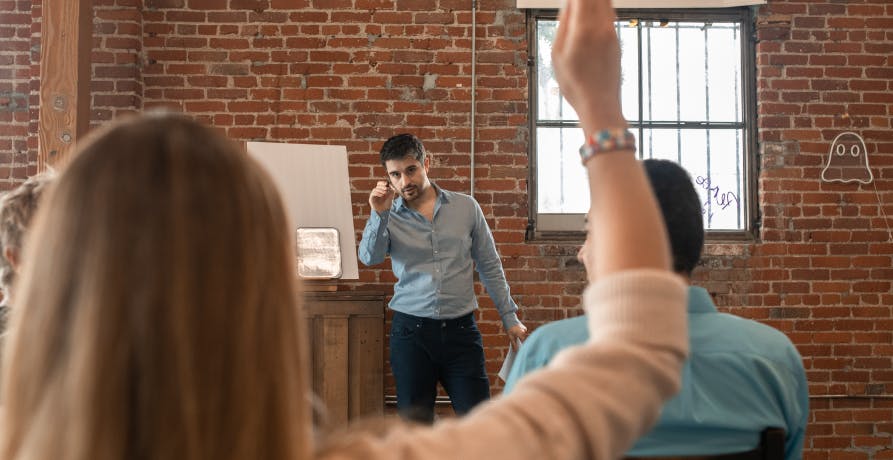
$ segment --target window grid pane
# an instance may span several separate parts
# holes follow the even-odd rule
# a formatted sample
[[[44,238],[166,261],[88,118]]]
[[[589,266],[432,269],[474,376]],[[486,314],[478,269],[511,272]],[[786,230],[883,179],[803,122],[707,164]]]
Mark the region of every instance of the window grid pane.
[[[581,165],[578,149],[584,140],[582,130],[575,128],[540,127],[536,133],[538,157],[537,176],[538,192],[538,213],[586,213],[589,207],[589,197],[586,171]]]
[[[622,85],[621,92],[625,116],[638,139],[640,158],[665,158],[681,164],[691,175],[702,199],[705,228],[712,230],[742,230],[746,228],[746,165],[744,161],[747,146],[742,99],[741,23],[734,21],[707,21],[703,20],[669,21],[634,19],[615,22],[621,46]],[[579,166],[577,149],[583,141],[577,116],[559,92],[551,68],[551,44],[558,24],[557,20],[538,18],[536,22],[537,92],[538,108],[534,122],[536,127],[537,214],[580,214],[586,212],[589,205],[585,170]]]

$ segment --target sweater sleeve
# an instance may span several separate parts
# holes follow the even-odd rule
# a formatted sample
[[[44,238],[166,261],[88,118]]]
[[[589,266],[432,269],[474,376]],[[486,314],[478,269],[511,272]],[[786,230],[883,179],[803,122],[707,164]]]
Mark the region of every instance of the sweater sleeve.
[[[588,288],[583,295],[592,336],[586,344],[563,351],[546,367],[521,379],[511,394],[484,404],[465,417],[447,420],[434,426],[392,429],[382,436],[354,432],[320,454],[321,458],[403,459],[510,458],[514,460],[533,459],[612,459],[620,457],[655,421],[662,403],[679,390],[681,369],[688,347],[685,312],[686,288],[679,278],[666,272],[638,270],[619,273],[605,278]]]

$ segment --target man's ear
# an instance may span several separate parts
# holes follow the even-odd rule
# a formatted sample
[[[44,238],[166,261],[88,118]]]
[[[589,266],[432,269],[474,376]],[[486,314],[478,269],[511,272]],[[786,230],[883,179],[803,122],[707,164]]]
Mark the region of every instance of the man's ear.
[[[11,247],[5,247],[3,253],[4,256],[10,264],[13,270],[14,271],[18,271],[19,265],[19,260],[18,249]]]
[[[430,167],[430,156],[426,155],[423,161],[423,166],[427,175],[428,172]]]

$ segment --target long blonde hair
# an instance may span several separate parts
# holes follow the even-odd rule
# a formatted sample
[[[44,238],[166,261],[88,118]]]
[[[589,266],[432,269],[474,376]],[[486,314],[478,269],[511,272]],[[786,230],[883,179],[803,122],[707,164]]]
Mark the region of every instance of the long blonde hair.
[[[18,307],[13,314],[10,340],[2,376],[3,423],[0,429],[0,455],[5,459],[104,460],[139,459],[307,459],[312,451],[303,325],[297,294],[293,246],[281,199],[267,174],[238,147],[210,129],[180,115],[151,115],[120,122],[89,140],[61,174],[36,217],[32,237],[41,243],[26,247]]]

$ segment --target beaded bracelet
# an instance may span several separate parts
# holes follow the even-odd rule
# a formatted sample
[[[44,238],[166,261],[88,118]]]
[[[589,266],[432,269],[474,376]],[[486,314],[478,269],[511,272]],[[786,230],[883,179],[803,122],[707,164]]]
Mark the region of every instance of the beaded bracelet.
[[[596,155],[602,153],[626,150],[636,151],[636,140],[632,132],[626,129],[610,129],[593,132],[589,137],[588,140],[579,150],[583,164]]]

